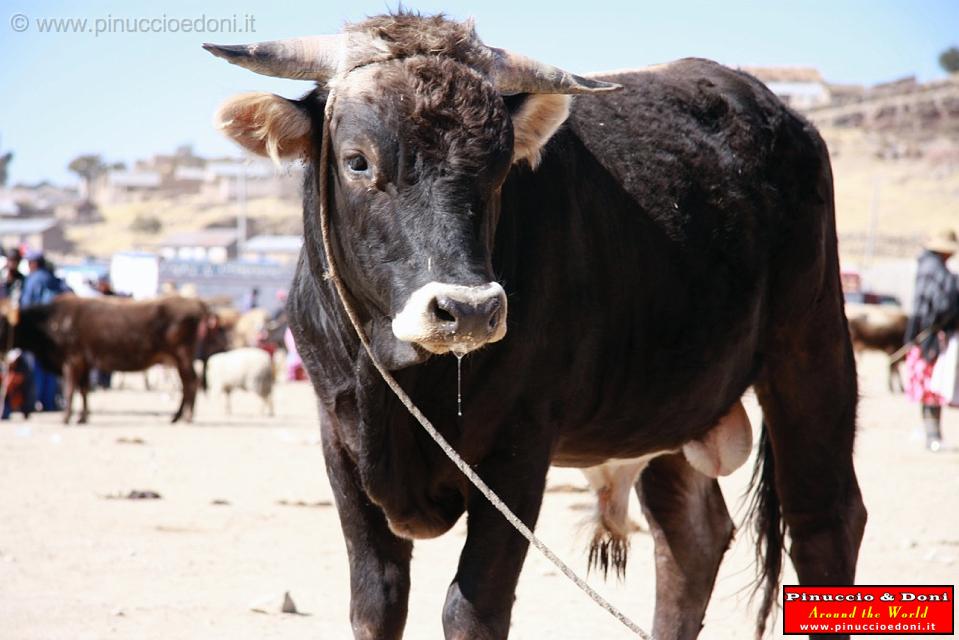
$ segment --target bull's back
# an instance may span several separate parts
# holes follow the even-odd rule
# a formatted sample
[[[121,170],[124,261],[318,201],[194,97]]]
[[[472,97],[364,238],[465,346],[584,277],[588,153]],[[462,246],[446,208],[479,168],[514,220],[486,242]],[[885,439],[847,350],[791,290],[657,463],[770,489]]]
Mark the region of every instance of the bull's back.
[[[504,343],[535,345],[530,377],[556,380],[555,371],[573,371],[568,384],[555,385],[557,400],[572,426],[586,422],[657,422],[666,430],[680,402],[691,421],[706,424],[720,416],[751,382],[767,316],[764,310],[772,282],[797,261],[778,259],[789,241],[819,252],[823,227],[831,214],[828,162],[819,135],[753,78],[707,61],[689,59],[652,71],[605,76],[625,86],[620,93],[576,98],[568,123],[551,141],[538,170],[515,169],[503,189],[503,208],[494,261],[510,295],[510,331]],[[601,431],[609,437],[608,424],[582,432],[571,448],[592,446]],[[702,409],[688,410],[690,397],[702,398]]]
[[[808,199],[827,163],[824,146],[815,129],[793,112],[754,77],[707,60],[687,59],[645,70],[596,75],[623,85],[623,91],[574,100],[567,130],[610,175],[629,197],[670,239],[690,251],[708,251],[711,245],[736,242],[755,228],[765,240],[774,238],[777,226],[787,220],[798,203]]]
[[[70,338],[72,350],[82,354],[92,365],[106,370],[121,371],[138,371],[158,363],[173,364],[176,348],[183,346],[194,349],[198,327],[203,314],[202,303],[184,304],[162,300],[140,302],[136,301],[103,299],[77,299],[66,301],[59,312],[62,325],[74,327]]]

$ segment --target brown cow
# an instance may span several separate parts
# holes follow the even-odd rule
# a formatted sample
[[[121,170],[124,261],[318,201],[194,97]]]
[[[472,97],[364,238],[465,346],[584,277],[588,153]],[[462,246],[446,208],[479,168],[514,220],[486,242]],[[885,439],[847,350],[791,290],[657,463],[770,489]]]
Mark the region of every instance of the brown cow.
[[[87,400],[90,372],[94,368],[107,371],[139,371],[160,363],[176,366],[182,382],[183,397],[172,421],[192,421],[198,382],[193,363],[208,311],[206,304],[194,299],[171,297],[143,302],[112,298],[89,299],[63,295],[50,303],[21,309],[11,338],[9,319],[5,316],[0,329],[0,339],[5,348],[16,347],[33,353],[41,364],[50,371],[63,371],[66,407],[63,422],[70,423],[74,390],[78,387],[83,401],[78,423],[86,423],[89,415]]]
[[[868,350],[880,351],[890,356],[902,347],[909,317],[899,309],[872,305],[846,305],[848,325],[854,351],[858,355]],[[887,380],[889,391],[903,391],[904,387],[899,371],[898,362],[890,361]]]

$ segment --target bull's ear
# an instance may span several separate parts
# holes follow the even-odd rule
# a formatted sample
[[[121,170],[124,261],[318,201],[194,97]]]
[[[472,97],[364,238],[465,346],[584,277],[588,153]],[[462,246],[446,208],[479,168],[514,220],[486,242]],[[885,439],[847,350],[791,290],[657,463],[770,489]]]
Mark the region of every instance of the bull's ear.
[[[516,163],[526,159],[534,170],[540,162],[542,149],[569,115],[570,96],[557,94],[527,94],[522,102],[511,109],[511,115],[514,133],[514,145],[513,162]]]
[[[307,156],[311,142],[311,120],[307,109],[299,102],[268,93],[246,93],[231,98],[217,111],[214,121],[216,126],[237,143],[256,154],[271,157],[277,164],[282,159],[295,159]]]

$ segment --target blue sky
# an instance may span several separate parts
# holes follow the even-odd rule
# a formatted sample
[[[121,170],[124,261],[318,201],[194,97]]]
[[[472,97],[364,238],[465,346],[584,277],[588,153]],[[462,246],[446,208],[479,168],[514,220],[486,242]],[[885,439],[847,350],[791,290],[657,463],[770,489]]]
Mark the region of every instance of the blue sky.
[[[235,148],[211,128],[212,113],[225,98],[240,91],[263,90],[295,97],[307,91],[308,83],[264,78],[231,66],[203,52],[198,45],[205,41],[232,43],[338,31],[343,22],[382,12],[396,3],[383,1],[250,3],[243,0],[168,0],[163,3],[89,2],[80,10],[75,3],[6,1],[0,11],[0,149],[15,151],[11,181],[75,182],[65,165],[80,153],[99,153],[109,160],[129,161],[190,143],[202,154],[227,154]],[[818,67],[828,81],[850,83],[873,83],[915,73],[924,81],[943,76],[936,61],[939,51],[959,43],[959,3],[954,0],[907,0],[774,2],[649,0],[558,2],[409,0],[404,6],[426,13],[442,11],[456,18],[474,17],[483,40],[577,72],[638,66],[689,56],[708,57],[730,65],[798,65]],[[232,18],[243,24],[247,15],[254,16],[255,33],[38,33],[36,19],[56,17],[86,18],[92,28],[98,18]],[[27,15],[28,30],[15,33],[12,26],[15,14]]]

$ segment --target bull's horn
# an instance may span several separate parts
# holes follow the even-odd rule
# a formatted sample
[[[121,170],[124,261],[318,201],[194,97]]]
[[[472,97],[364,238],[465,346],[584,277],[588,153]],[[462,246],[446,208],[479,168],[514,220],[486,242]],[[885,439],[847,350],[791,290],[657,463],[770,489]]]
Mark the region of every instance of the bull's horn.
[[[336,73],[343,55],[347,35],[337,34],[296,38],[239,45],[220,45],[205,43],[202,47],[216,56],[260,74],[283,78],[309,80],[325,82]]]
[[[560,69],[503,49],[491,48],[495,60],[492,72],[494,85],[502,95],[513,95],[521,93],[548,94],[571,94],[613,91],[622,89],[621,85],[579,76]]]

